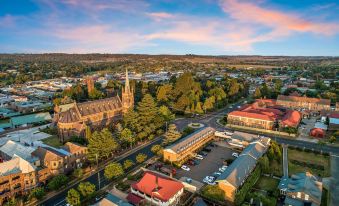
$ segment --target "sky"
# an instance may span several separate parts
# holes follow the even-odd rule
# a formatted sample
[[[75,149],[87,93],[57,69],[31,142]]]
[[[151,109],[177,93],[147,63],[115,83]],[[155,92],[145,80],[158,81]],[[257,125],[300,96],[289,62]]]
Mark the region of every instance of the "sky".
[[[160,54],[190,54],[213,55],[279,55],[302,56],[339,56],[339,0],[0,0],[0,53],[123,53]]]

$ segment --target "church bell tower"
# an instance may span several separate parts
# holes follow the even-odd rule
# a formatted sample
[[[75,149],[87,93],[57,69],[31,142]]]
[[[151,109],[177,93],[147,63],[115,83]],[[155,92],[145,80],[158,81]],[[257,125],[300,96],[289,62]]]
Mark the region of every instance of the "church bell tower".
[[[128,72],[126,68],[125,88],[122,89],[122,101],[123,113],[125,113],[131,108],[133,108],[134,104],[134,93],[133,89],[130,88],[129,80],[128,76]]]

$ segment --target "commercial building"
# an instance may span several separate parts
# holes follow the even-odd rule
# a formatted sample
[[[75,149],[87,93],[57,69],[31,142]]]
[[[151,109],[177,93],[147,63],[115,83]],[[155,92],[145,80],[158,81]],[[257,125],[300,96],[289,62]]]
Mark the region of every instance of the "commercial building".
[[[5,201],[10,199],[12,197],[19,195],[28,194],[29,191],[35,187],[37,183],[37,179],[35,167],[31,164],[17,155],[10,160],[2,163],[0,163],[0,206]]]
[[[127,69],[126,71],[126,78],[125,87],[122,92],[122,97],[117,96],[109,98],[92,101],[81,103],[75,103],[65,110],[55,114],[55,120],[57,124],[60,141],[65,142],[69,137],[74,136],[80,136],[84,137],[85,133],[86,127],[90,127],[92,129],[99,129],[112,123],[122,118],[122,115],[128,111],[128,109],[134,107],[134,91],[130,88]]]
[[[184,185],[180,182],[152,172],[147,171],[139,182],[131,185],[131,191],[127,197],[128,201],[135,205],[137,205],[142,202],[149,203],[152,205],[163,206],[177,205],[179,203],[180,199],[184,192]]]
[[[319,179],[308,172],[303,173],[293,174],[290,178],[286,177],[283,177],[280,182],[278,187],[281,194],[286,196],[284,203],[284,205],[302,206],[306,205],[315,206],[321,206],[322,186],[322,182],[318,180]]]
[[[209,127],[206,127],[199,129],[193,133],[179,140],[175,143],[165,148],[163,153],[164,161],[171,162],[179,164],[181,164],[184,162],[188,159],[194,156],[196,151],[200,149],[200,148],[211,140],[213,139],[215,130],[213,128]]]
[[[267,101],[259,100],[254,103],[250,105],[246,105],[238,110],[230,112],[227,118],[227,124],[236,125],[254,128],[269,130],[274,130],[280,127],[297,127],[301,120],[301,114],[297,111],[289,110],[276,105],[271,101]]]
[[[329,124],[328,129],[333,131],[338,130],[339,130],[339,113],[333,113],[329,115]]]
[[[247,178],[252,172],[255,168],[258,160],[267,150],[269,146],[270,142],[270,138],[262,137],[261,139],[253,142],[249,144],[239,156],[239,157],[235,159],[227,169],[218,177],[216,181],[220,189],[222,189],[225,193],[225,199],[231,202],[234,202],[236,194],[239,188],[243,185]]]
[[[39,146],[32,154],[40,159],[41,165],[49,169],[50,173],[53,175],[68,173],[82,166],[82,165],[86,160],[85,155],[87,152],[87,147],[77,145],[73,143],[67,143],[65,147],[69,149],[67,151],[63,149],[58,149],[46,146]]]
[[[292,96],[278,95],[277,101],[277,105],[280,105],[288,108],[297,109],[304,109],[312,111],[316,111],[318,112],[322,110],[330,110],[330,100],[328,99],[313,98],[303,97]]]

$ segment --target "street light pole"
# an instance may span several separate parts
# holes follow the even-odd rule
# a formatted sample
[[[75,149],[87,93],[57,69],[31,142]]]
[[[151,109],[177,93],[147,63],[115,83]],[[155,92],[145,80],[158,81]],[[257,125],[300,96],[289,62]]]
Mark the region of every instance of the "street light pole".
[[[99,171],[97,171],[98,173],[98,189],[99,191],[101,187],[100,182],[100,173],[98,165],[98,154],[96,154],[97,170]]]

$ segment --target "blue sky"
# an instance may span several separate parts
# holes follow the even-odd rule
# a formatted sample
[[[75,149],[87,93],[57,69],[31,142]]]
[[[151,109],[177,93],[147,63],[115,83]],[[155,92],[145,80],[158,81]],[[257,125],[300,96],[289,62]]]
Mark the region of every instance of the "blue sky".
[[[247,54],[266,55],[322,55],[339,56],[339,2],[323,0],[222,0],[3,0],[0,4],[0,53],[37,53],[54,52],[77,53],[134,53],[157,54],[182,54],[229,55]]]

